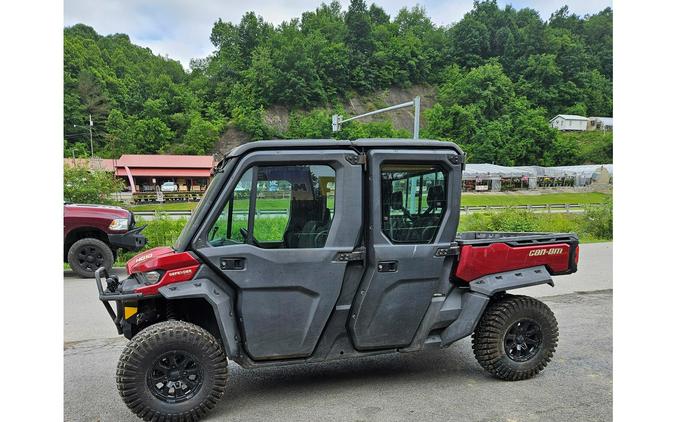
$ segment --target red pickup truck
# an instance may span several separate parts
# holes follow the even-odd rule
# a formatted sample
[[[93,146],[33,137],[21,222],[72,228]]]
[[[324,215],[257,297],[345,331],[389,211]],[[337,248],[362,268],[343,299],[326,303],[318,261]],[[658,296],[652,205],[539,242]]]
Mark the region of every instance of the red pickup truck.
[[[139,251],[146,243],[146,238],[140,233],[144,227],[135,227],[134,215],[129,211],[120,207],[103,205],[81,204],[64,204],[64,262],[68,263],[73,271],[82,277],[89,278],[94,277],[95,270],[103,266],[110,271],[116,258],[118,248],[128,251]]]

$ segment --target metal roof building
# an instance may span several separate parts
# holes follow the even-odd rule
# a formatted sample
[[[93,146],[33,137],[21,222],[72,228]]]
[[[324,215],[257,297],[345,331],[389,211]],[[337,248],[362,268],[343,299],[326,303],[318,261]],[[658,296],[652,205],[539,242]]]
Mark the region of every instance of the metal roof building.
[[[213,156],[177,155],[143,155],[127,154],[114,161],[115,176],[126,178],[133,194],[137,191],[138,179],[146,181],[140,185],[157,185],[159,180],[176,180],[180,186],[186,185],[189,190],[193,184],[192,179],[198,179],[200,183],[194,182],[195,185],[203,186],[212,174],[212,170],[215,164]]]

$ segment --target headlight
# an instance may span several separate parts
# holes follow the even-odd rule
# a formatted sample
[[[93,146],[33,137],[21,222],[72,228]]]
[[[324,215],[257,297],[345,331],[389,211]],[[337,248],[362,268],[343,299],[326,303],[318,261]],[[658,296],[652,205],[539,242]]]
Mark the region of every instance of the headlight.
[[[128,230],[128,223],[129,223],[128,219],[124,218],[119,218],[121,219],[114,219],[109,226],[109,229],[112,230],[118,231],[123,230]]]
[[[147,281],[152,284],[156,283],[160,280],[161,276],[161,274],[157,271],[151,271],[149,272],[143,273]]]

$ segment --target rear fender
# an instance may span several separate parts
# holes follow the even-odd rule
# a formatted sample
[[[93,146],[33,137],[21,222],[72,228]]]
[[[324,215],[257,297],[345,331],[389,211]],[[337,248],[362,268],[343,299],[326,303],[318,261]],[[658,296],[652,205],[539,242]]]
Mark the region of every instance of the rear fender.
[[[496,294],[509,290],[543,284],[554,285],[551,276],[544,265],[530,268],[487,275],[473,281],[469,284],[470,292],[465,293],[462,298],[462,309],[458,318],[447,327],[441,334],[441,345],[445,347],[458,340],[470,335],[475,329],[491,297]]]
[[[544,284],[554,285],[552,277],[544,265],[524,269],[509,271],[487,275],[470,282],[469,286],[472,291],[489,296],[509,290]]]

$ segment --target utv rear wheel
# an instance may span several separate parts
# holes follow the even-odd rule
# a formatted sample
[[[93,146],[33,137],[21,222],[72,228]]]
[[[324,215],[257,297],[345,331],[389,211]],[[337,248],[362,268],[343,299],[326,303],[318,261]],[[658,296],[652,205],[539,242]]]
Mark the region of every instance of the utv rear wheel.
[[[93,278],[96,270],[101,267],[105,267],[110,272],[114,261],[114,256],[112,251],[106,243],[98,239],[92,238],[85,238],[79,240],[72,245],[68,252],[68,262],[72,270],[83,278]]]
[[[126,405],[139,417],[145,420],[194,421],[204,416],[223,397],[227,374],[227,359],[222,347],[212,335],[201,327],[187,322],[171,320],[155,324],[139,332],[128,344],[124,350],[117,366],[117,388]]]
[[[531,378],[545,368],[550,361],[556,349],[558,338],[558,328],[556,319],[547,305],[533,298],[522,296],[505,295],[501,298],[490,303],[472,337],[474,355],[481,366],[494,376],[506,380],[521,380]]]

